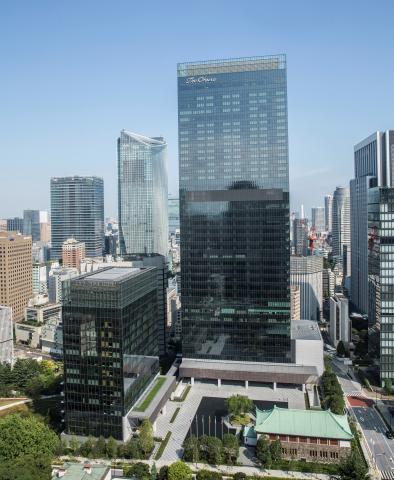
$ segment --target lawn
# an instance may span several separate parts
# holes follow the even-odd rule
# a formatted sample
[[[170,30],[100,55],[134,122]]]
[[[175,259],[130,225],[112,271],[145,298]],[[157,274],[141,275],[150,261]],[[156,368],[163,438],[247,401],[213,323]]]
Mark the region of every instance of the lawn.
[[[156,384],[146,398],[138,408],[134,408],[135,411],[145,411],[159,390],[166,380],[167,379],[162,377],[157,379],[157,383]]]
[[[22,401],[21,399],[11,399],[9,400],[0,400],[0,407],[7,406],[5,405],[10,405],[17,402]]]
[[[2,415],[6,415],[12,413],[19,413],[19,411],[25,411],[29,410],[29,406],[27,405],[31,405],[31,402],[28,403],[17,405],[14,407],[10,406],[11,408],[0,410],[0,416]]]

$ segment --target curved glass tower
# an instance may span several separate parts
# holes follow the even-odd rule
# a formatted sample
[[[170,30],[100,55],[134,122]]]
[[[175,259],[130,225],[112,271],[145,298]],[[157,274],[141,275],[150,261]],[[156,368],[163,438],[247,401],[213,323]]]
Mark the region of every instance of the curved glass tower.
[[[167,257],[168,228],[168,205],[167,144],[162,137],[145,137],[122,130],[118,143],[118,213],[120,254],[132,254],[157,253]]]

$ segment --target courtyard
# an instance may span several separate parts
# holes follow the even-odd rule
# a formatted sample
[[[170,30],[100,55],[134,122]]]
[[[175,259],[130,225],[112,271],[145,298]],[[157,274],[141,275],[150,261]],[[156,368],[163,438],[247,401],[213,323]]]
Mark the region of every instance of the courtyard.
[[[253,384],[246,389],[244,383],[237,384],[223,381],[219,388],[216,381],[204,380],[196,380],[184,402],[168,401],[166,405],[166,415],[160,414],[157,419],[155,435],[165,438],[169,430],[173,433],[165,449],[161,459],[167,461],[176,461],[181,459],[183,454],[182,443],[191,433],[196,435],[198,430],[199,437],[203,434],[215,436],[215,416],[216,418],[216,436],[222,439],[222,434],[235,433],[232,428],[227,428],[227,425],[221,423],[221,418],[228,413],[224,406],[224,401],[227,397],[237,394],[247,395],[259,409],[268,409],[276,405],[283,408],[305,409],[305,402],[301,387],[280,386],[275,390],[268,386]],[[178,407],[180,409],[173,423],[169,422]],[[209,417],[211,417],[211,422],[209,425]],[[242,461],[242,453],[239,460]]]

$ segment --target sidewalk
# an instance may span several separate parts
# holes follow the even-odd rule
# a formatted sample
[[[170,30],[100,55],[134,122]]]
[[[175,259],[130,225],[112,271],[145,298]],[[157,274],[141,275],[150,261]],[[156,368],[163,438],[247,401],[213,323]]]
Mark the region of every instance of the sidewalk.
[[[309,479],[330,480],[330,475],[320,474],[317,475],[306,472],[295,472],[291,473],[286,471],[278,470],[261,470],[257,467],[237,466],[229,466],[223,465],[219,466],[215,466],[198,463],[198,464],[187,463],[194,472],[204,469],[214,471],[224,474],[233,474],[238,472],[242,472],[249,476],[260,476],[268,478],[272,477],[287,478],[296,480],[301,479]],[[150,465],[150,467],[155,463],[158,470],[163,466],[170,466],[172,462],[161,460],[156,461],[152,460],[123,460],[124,463],[132,464],[141,461]],[[108,465],[112,464],[110,460],[94,460],[81,457],[74,458],[84,463]],[[70,459],[67,457],[60,457],[65,462]]]

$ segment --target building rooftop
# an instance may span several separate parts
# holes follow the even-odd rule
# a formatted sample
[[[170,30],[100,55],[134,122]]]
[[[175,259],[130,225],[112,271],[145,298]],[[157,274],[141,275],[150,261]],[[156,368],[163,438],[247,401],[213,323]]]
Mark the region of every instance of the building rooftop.
[[[346,415],[338,415],[334,414],[330,411],[285,409],[274,406],[272,410],[259,410],[256,406],[256,422],[255,431],[259,433],[268,433],[290,435],[308,437],[315,437],[352,440],[353,436],[350,429]]]
[[[67,468],[66,469],[65,473],[60,477],[57,471],[51,479],[63,478],[63,480],[103,480],[107,477],[110,467],[102,465],[90,465],[90,473],[87,473],[87,466],[81,464],[69,463],[67,462],[63,464],[63,468]],[[57,470],[54,466],[53,472]]]
[[[114,268],[104,269],[100,270],[82,279],[85,281],[104,281],[109,282],[119,280],[127,275],[134,274],[140,272],[140,268],[122,267],[112,267]]]
[[[291,339],[314,340],[322,340],[321,333],[317,322],[313,320],[291,320]]]

